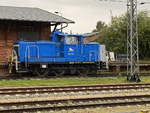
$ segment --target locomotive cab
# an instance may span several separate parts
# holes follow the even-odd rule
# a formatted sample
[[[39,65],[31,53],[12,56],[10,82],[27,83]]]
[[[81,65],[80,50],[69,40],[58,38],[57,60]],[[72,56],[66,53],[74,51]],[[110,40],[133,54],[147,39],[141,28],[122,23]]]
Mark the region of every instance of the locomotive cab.
[[[68,56],[68,58],[73,57],[74,59],[78,57],[80,57],[81,51],[81,45],[83,44],[82,40],[83,41],[81,37],[79,36],[66,36],[65,39],[64,48],[65,52],[64,56],[67,58]]]

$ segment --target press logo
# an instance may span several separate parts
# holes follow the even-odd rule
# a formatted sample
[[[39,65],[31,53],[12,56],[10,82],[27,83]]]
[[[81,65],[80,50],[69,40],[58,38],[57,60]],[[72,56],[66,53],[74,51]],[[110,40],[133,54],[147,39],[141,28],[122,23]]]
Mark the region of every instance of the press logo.
[[[70,49],[69,47],[69,51],[72,52],[75,50],[71,48]]]

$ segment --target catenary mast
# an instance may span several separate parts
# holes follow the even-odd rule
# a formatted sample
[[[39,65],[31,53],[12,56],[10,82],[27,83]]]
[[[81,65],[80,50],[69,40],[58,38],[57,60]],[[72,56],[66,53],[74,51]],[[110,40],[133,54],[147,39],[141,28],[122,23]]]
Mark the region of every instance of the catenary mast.
[[[139,74],[139,58],[138,41],[138,33],[137,16],[137,0],[127,0],[127,80],[135,82],[139,82],[140,81]],[[122,2],[124,1],[120,1],[112,0],[110,1],[113,2]],[[145,2],[140,3],[143,4],[145,4]],[[101,1],[105,1],[103,0],[98,0]],[[108,1],[106,0],[104,0],[106,1]],[[109,2],[110,0],[108,0]]]
[[[127,20],[128,18],[127,25],[127,80],[132,81],[138,82],[140,81],[139,74],[139,58],[138,41],[138,35],[137,18],[137,0],[127,0]]]

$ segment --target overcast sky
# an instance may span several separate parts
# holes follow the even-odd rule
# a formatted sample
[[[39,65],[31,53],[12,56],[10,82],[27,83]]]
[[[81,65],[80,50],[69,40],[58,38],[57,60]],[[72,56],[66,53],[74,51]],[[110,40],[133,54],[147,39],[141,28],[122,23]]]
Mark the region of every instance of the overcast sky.
[[[72,20],[75,21],[75,24],[71,24],[66,30],[67,32],[71,31],[74,33],[86,33],[91,32],[94,28],[95,30],[96,22],[100,20],[106,22],[108,25],[110,22],[111,16],[118,16],[124,14],[126,11],[126,0],[121,0],[125,2],[102,2],[99,0],[0,0],[0,5],[5,6],[11,6],[30,7],[37,7],[52,12],[52,13],[58,11],[56,12],[61,12],[64,17]],[[139,10],[150,10],[150,4],[144,4],[146,5],[139,6]],[[139,0],[139,2],[142,1],[150,1],[148,0]],[[112,1],[122,1],[120,0],[109,0]],[[105,1],[107,0],[103,0]]]

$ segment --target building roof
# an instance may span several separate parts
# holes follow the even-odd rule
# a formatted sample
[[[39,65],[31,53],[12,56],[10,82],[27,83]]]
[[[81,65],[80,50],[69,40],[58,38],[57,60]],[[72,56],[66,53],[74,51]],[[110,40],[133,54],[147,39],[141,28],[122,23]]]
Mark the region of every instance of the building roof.
[[[88,37],[92,36],[97,35],[100,33],[98,32],[94,32],[90,33],[85,33],[84,35]]]
[[[45,22],[60,23],[74,23],[74,21],[70,20],[52,13],[45,10],[39,9],[41,8],[36,8],[22,7],[18,7],[4,6],[0,6],[0,20],[12,20],[27,21]]]
[[[99,32],[91,32],[93,33],[89,33],[83,34],[88,38],[85,38],[84,42],[86,43],[94,41],[97,39],[97,34],[98,36]]]

